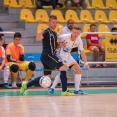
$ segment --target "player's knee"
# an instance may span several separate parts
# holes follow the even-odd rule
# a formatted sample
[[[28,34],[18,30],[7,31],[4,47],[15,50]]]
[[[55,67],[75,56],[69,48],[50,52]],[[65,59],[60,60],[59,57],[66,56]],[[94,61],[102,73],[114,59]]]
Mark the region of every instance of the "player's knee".
[[[30,62],[28,66],[28,68],[32,71],[34,71],[36,67],[36,64],[34,62]]]
[[[18,72],[19,67],[16,65],[14,64],[10,66],[10,69],[11,71],[16,73],[17,72]]]
[[[66,65],[65,67],[64,65],[60,67],[59,70],[60,71],[67,71]]]

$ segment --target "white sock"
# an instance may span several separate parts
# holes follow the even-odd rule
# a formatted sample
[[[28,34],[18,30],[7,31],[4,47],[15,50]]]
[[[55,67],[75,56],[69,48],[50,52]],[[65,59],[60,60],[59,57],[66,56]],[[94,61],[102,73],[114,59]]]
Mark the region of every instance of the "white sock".
[[[80,86],[81,76],[81,74],[75,74],[74,77],[75,89],[75,91],[78,91]]]
[[[57,75],[56,76],[51,87],[51,88],[55,89],[55,88],[60,81],[60,73]]]
[[[9,66],[7,66],[4,68],[3,75],[4,79],[4,83],[8,83],[9,74],[10,74]]]

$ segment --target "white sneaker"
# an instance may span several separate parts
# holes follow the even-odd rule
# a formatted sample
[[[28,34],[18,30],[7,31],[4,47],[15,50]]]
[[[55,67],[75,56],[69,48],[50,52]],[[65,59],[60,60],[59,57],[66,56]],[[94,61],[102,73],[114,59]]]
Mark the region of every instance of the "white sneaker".
[[[12,88],[17,88],[16,82],[12,82]]]

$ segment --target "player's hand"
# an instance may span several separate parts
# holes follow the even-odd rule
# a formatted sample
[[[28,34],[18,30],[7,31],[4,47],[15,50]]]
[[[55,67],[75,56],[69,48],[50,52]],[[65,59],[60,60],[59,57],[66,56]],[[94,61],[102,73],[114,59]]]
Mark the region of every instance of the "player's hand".
[[[17,47],[22,48],[22,45],[20,44],[18,44]]]
[[[1,72],[2,68],[0,65],[0,70]]]
[[[59,48],[61,48],[65,46],[64,42],[60,42],[59,44]]]
[[[40,38],[37,40],[42,40],[43,39],[43,35],[44,31],[42,30],[38,32],[37,37],[38,38]]]
[[[88,64],[85,65],[85,66],[88,71],[90,71],[90,68]]]

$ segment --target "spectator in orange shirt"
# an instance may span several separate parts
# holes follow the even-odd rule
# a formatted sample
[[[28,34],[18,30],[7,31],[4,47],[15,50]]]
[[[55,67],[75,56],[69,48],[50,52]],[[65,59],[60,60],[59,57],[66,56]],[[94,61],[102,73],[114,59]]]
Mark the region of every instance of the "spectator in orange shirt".
[[[8,44],[6,48],[6,55],[8,62],[8,63],[10,67],[12,80],[12,86],[13,88],[17,88],[16,83],[16,79],[18,74],[18,70],[26,71],[26,75],[24,80],[22,84],[22,85],[27,83],[29,79],[31,79],[32,74],[33,74],[36,67],[35,63],[27,61],[25,61],[24,54],[24,47],[20,44],[21,38],[21,34],[19,33],[15,33],[14,36],[14,38],[13,42]]]

